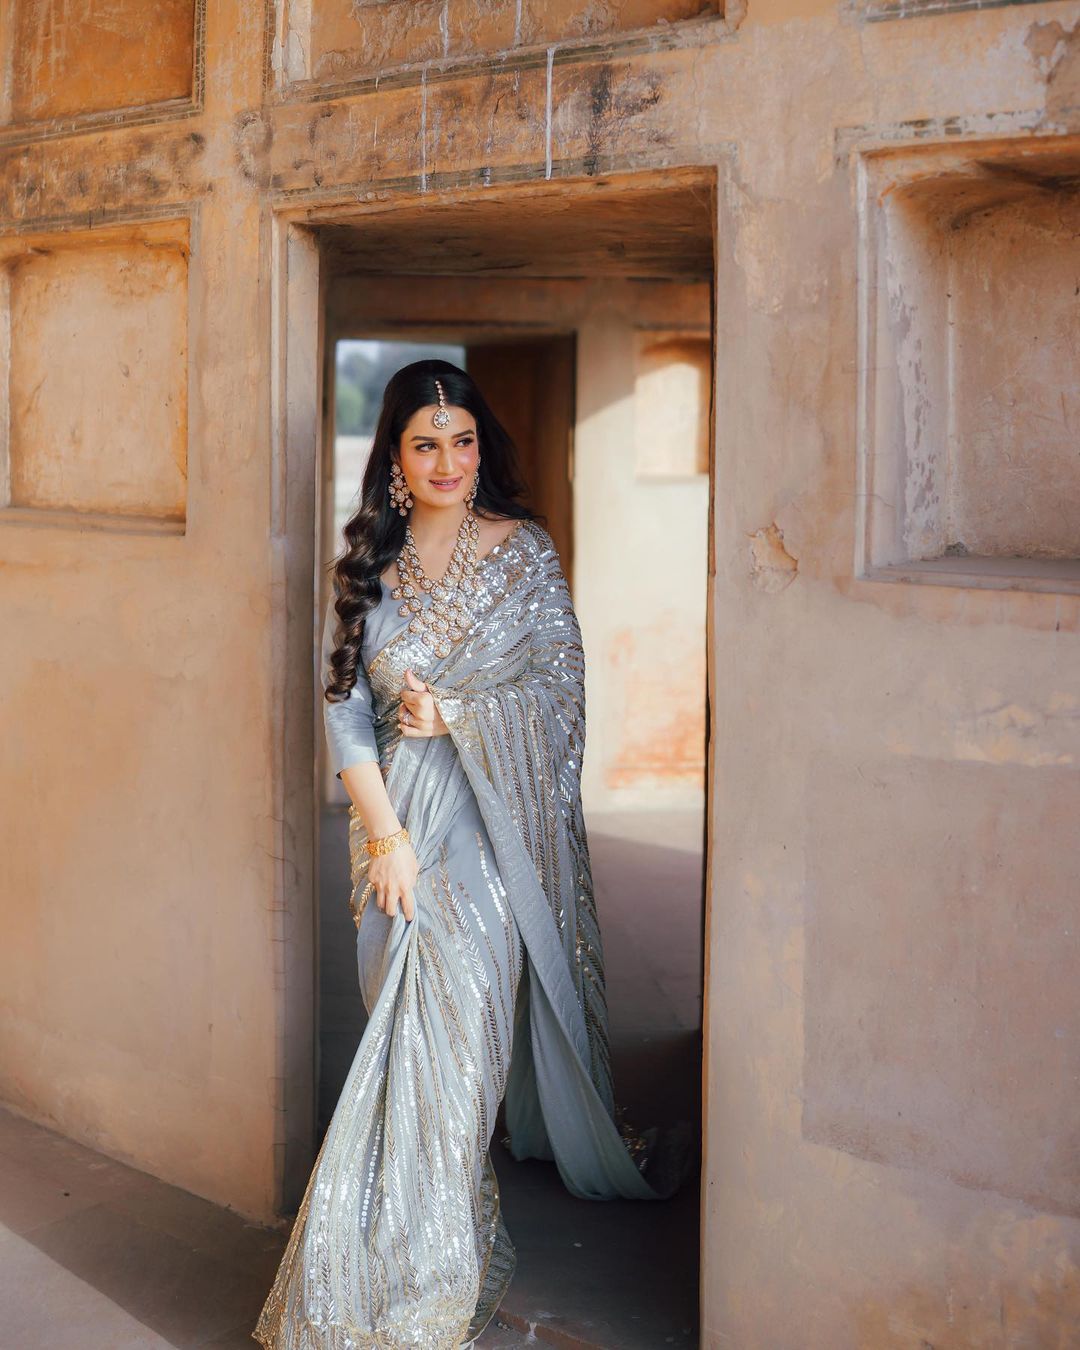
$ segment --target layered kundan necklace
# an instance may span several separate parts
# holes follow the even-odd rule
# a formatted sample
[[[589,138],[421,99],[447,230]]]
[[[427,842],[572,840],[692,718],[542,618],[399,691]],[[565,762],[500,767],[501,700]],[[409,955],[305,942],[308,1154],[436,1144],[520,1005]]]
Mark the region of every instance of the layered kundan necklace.
[[[471,508],[466,506],[450,561],[442,577],[435,581],[426,574],[419,558],[410,524],[406,524],[404,542],[397,558],[399,584],[391,592],[393,598],[402,601],[398,611],[401,616],[413,615],[408,626],[439,657],[449,655],[452,643],[464,636],[471,619],[469,600],[475,589],[479,527]],[[430,605],[423,605],[423,592],[432,596]]]

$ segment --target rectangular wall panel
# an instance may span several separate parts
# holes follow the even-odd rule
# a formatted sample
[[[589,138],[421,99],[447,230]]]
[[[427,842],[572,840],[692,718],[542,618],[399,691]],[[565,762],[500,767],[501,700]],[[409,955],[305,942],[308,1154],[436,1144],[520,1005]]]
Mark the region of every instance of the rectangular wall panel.
[[[4,120],[18,125],[62,118],[82,118],[95,113],[189,99],[194,94],[197,0],[159,0],[150,8],[136,0],[84,0],[76,5],[67,0],[12,0],[13,18],[8,33],[0,36],[13,45],[3,56],[11,72],[9,100]]]
[[[33,243],[2,260],[7,279],[10,395],[7,407],[7,507],[184,520],[187,470],[187,222],[166,222],[151,232],[134,226],[126,231],[71,233],[46,245]]]
[[[523,0],[517,4],[497,0],[295,0],[286,4],[282,18],[287,78],[333,83],[361,79],[426,62],[490,56],[549,43],[614,39],[626,33],[664,29],[676,24],[718,17],[723,7],[715,0],[629,0],[623,3],[599,2],[584,4],[579,0]]]

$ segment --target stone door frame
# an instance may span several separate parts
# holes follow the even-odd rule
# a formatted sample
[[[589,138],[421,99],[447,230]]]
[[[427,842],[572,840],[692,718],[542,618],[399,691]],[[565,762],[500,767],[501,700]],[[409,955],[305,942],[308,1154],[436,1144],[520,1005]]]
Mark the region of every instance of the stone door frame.
[[[278,1209],[286,1212],[300,1200],[316,1151],[318,1034],[316,968],[318,811],[316,689],[317,555],[323,412],[325,280],[319,229],[326,225],[361,227],[368,213],[415,207],[422,183],[397,181],[375,194],[344,189],[270,198],[264,224],[264,240],[271,267],[270,305],[271,537],[274,607],[273,623],[275,814],[278,830],[278,891],[273,903],[278,1001],[275,1193]],[[717,429],[718,297],[731,296],[737,283],[731,213],[734,150],[721,147],[706,163],[647,166],[637,162],[597,177],[560,178],[557,187],[564,197],[625,189],[630,178],[636,186],[685,188],[690,177],[711,193],[713,236],[712,364],[706,637],[707,648],[702,1103],[702,1229],[704,1233],[709,1087],[709,950],[715,774],[712,762],[711,710],[716,707],[715,606],[716,557],[716,486],[723,442]],[[495,188],[477,184],[424,192],[425,200],[442,201],[483,196],[519,204],[545,175],[541,165],[535,177]]]

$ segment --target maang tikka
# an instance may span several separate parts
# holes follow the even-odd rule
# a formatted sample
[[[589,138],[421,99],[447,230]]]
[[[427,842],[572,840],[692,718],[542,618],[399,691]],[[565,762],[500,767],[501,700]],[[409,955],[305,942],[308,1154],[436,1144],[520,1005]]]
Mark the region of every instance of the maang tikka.
[[[435,380],[435,384],[439,405],[432,418],[434,424],[437,428],[442,429],[449,425],[451,418],[446,406],[444,391],[442,384],[439,380]]]
[[[432,417],[433,424],[440,429],[445,428],[450,422],[451,418],[446,406],[445,395],[442,382],[436,379],[435,384],[438,402],[438,406]],[[465,500],[467,508],[471,509],[475,502],[478,487],[480,456],[478,451],[475,471],[473,481],[467,494]]]

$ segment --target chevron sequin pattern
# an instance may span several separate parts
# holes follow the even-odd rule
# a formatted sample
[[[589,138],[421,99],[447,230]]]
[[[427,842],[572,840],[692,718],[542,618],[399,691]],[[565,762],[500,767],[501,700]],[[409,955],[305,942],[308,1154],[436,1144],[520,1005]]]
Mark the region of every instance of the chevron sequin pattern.
[[[483,1328],[509,1284],[516,1258],[501,1216],[489,1145],[509,1069],[514,1007],[523,958],[520,939],[488,857],[483,825],[469,810],[461,810],[414,891],[416,918],[410,925],[369,905],[357,934],[362,988],[371,1016],[318,1157],[255,1336],[263,1345],[290,1350],[392,1350],[453,1348]],[[454,862],[470,849],[488,879],[481,888],[465,885]],[[362,874],[362,829],[352,829],[353,870]]]
[[[522,1107],[535,1100],[543,1110],[529,1121],[527,1156],[552,1157],[544,1125],[556,1125],[560,1170],[576,1195],[657,1197],[614,1125],[603,960],[579,790],[585,737],[584,662],[580,632],[554,544],[540,524],[526,520],[479,562],[470,629],[445,656],[435,656],[404,623],[363,654],[382,772],[397,814],[408,827],[420,867],[414,921],[387,917],[364,893],[368,862],[360,817],[350,812],[350,861],[360,987],[369,1017],[253,1336],[268,1350],[451,1350],[482,1332],[512,1278],[516,1255],[502,1218],[490,1146],[497,1110],[508,1088],[519,987],[530,987],[539,1080],[519,1073]],[[405,669],[426,679],[451,735],[402,738],[396,720]]]

